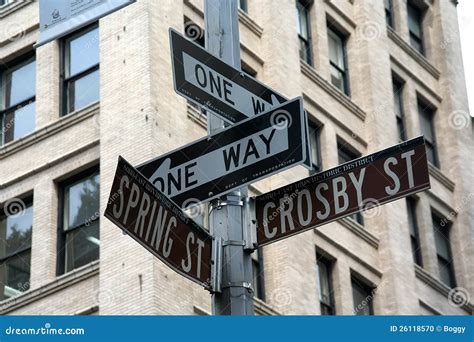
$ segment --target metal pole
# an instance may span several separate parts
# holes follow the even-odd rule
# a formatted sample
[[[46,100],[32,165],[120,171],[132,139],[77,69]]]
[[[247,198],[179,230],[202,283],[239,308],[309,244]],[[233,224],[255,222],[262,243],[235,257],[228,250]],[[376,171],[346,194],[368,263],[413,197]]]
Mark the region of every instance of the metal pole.
[[[249,249],[245,249],[244,232],[248,225],[244,211],[244,207],[247,202],[247,187],[233,192],[210,204],[209,221],[211,232],[216,239],[221,239],[222,245],[221,284],[221,291],[212,294],[212,311],[214,315],[254,315],[253,302],[252,261]],[[205,0],[205,39],[206,49],[217,57],[239,69],[241,68],[240,53],[240,42],[238,22],[238,11],[237,0]],[[208,112],[208,132],[212,133],[224,128],[224,122]]]

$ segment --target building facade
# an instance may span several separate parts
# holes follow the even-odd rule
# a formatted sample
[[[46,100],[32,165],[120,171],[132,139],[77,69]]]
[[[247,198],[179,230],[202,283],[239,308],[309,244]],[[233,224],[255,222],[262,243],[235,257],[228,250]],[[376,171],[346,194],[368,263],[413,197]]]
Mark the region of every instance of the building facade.
[[[309,117],[314,173],[423,134],[427,143],[431,189],[266,246],[254,254],[254,283],[257,314],[359,314],[392,315],[441,314],[466,315],[473,312],[474,285],[473,138],[465,88],[455,0],[240,0],[239,16],[242,69],[287,97],[303,96]],[[2,314],[208,314],[211,309],[210,293],[171,270],[103,217],[119,154],[136,165],[207,135],[205,114],[174,92],[168,34],[171,26],[200,44],[204,44],[203,0],[141,0],[65,37],[34,49],[39,33],[38,2],[2,0],[0,6],[0,118],[2,125],[0,144],[0,309]],[[308,176],[308,169],[299,166],[251,185],[250,192],[259,194]]]

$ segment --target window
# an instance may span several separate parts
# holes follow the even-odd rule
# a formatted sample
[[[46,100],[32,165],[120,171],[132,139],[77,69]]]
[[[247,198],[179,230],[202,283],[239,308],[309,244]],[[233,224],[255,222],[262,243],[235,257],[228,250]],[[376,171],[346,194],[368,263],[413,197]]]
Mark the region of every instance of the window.
[[[322,171],[321,151],[320,146],[320,136],[321,126],[314,123],[310,121],[309,124],[309,133],[311,153],[312,163],[312,167],[311,174],[315,174]]]
[[[329,58],[330,64],[331,79],[331,83],[347,95],[349,95],[349,87],[347,69],[345,51],[345,44],[346,38],[341,34],[333,29],[328,25]]]
[[[386,24],[389,26],[393,28],[394,27],[393,22],[393,7],[392,0],[384,0],[385,14],[386,20]]]
[[[321,315],[335,315],[335,308],[333,292],[332,276],[332,262],[326,258],[317,255],[317,273],[319,289],[319,297],[321,308]]]
[[[439,167],[439,163],[436,142],[436,138],[433,121],[434,113],[430,106],[418,101],[418,110],[420,117],[421,132],[424,136],[426,146],[427,160],[435,166]]]
[[[454,270],[452,262],[452,257],[450,240],[449,231],[450,230],[449,225],[445,224],[446,221],[441,217],[435,213],[432,213],[433,228],[434,232],[438,263],[439,273],[440,280],[452,288],[456,287],[456,284]]]
[[[416,206],[417,204],[415,199],[407,196],[406,202],[407,200],[408,218],[409,228],[410,234],[411,248],[414,262],[420,266],[423,266],[422,261],[421,249],[420,245],[418,225],[417,221],[416,212]]]
[[[415,49],[422,54],[424,54],[423,35],[422,25],[423,21],[423,14],[421,10],[412,3],[413,2],[408,1],[407,4],[408,19],[408,23],[410,42],[411,46]]]
[[[309,19],[309,14],[310,4],[300,0],[296,0],[297,18],[297,31],[299,39],[300,47],[299,49],[300,53],[300,58],[310,65],[312,65],[312,60],[311,39]]]
[[[83,174],[68,182],[60,185],[61,205],[61,219],[59,233],[58,273],[62,274],[87,264],[99,258],[99,249],[100,245],[99,234],[99,175],[97,171],[87,173]]]
[[[85,29],[64,39],[63,54],[63,71],[62,75],[63,85],[63,115],[77,110],[99,100],[99,30],[96,24]]]
[[[0,301],[21,293],[29,289],[30,283],[31,236],[33,217],[32,200],[25,201],[10,202],[10,208],[17,204],[21,206],[21,210],[8,213],[8,206],[0,212]]]
[[[263,253],[261,247],[252,254],[252,260],[253,268],[252,266],[253,274],[253,284],[256,297],[262,300],[265,300],[264,281],[263,258]]]
[[[366,284],[356,277],[352,277],[351,281],[353,297],[354,307],[354,311],[355,315],[374,315],[373,306],[373,298],[375,294],[375,290],[371,287]]]
[[[358,158],[361,156],[360,153],[356,152],[348,147],[344,146],[342,143],[338,143],[338,156],[339,164],[342,164]],[[363,217],[361,212],[357,212],[348,217],[352,218],[355,221],[361,225],[364,225]]]
[[[36,107],[35,100],[36,72],[36,65],[34,56],[29,56],[0,70],[0,122],[1,126],[0,135],[0,146],[20,138],[34,131],[35,125],[35,111]]]
[[[239,0],[238,3],[238,7],[243,11],[247,13],[248,13],[248,1],[246,0]]]
[[[406,136],[404,120],[403,101],[403,84],[397,80],[393,80],[393,85],[394,105],[394,109],[396,116],[396,121],[398,130],[399,138],[402,142],[406,140]]]

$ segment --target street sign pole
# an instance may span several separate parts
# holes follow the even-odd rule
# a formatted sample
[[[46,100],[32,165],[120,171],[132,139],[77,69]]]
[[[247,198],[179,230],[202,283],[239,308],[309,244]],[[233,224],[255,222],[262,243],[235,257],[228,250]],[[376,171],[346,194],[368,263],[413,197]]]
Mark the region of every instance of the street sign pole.
[[[248,191],[246,187],[237,191],[233,191],[222,198],[211,202],[209,206],[209,222],[211,233],[222,244],[222,262],[218,265],[221,279],[219,292],[214,292],[212,296],[212,314],[217,315],[253,315],[253,295],[251,251],[245,248],[244,236],[250,236],[244,233],[244,229],[248,229],[248,223],[243,221],[249,216],[243,214],[248,204],[247,195]],[[220,0],[205,0],[205,39],[206,49],[212,54],[238,69],[241,69],[240,52],[240,43],[238,21],[238,11],[237,0],[224,1]],[[212,134],[224,127],[224,121],[208,112],[208,133]]]

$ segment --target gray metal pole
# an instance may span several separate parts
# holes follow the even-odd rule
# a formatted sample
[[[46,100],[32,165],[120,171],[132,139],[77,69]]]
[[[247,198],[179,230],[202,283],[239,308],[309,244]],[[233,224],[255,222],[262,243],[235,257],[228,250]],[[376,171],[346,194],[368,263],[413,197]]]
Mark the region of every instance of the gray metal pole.
[[[245,249],[244,232],[247,228],[246,215],[243,215],[243,208],[246,203],[247,187],[239,190],[235,191],[210,204],[209,223],[211,232],[214,236],[222,241],[221,292],[212,294],[212,311],[214,315],[253,315],[254,311],[253,304],[252,263],[250,251]],[[205,0],[205,39],[206,49],[214,55],[237,68],[241,69],[240,52],[240,42],[238,22],[238,11],[237,0]],[[208,132],[212,133],[224,127],[224,122],[208,112]]]

